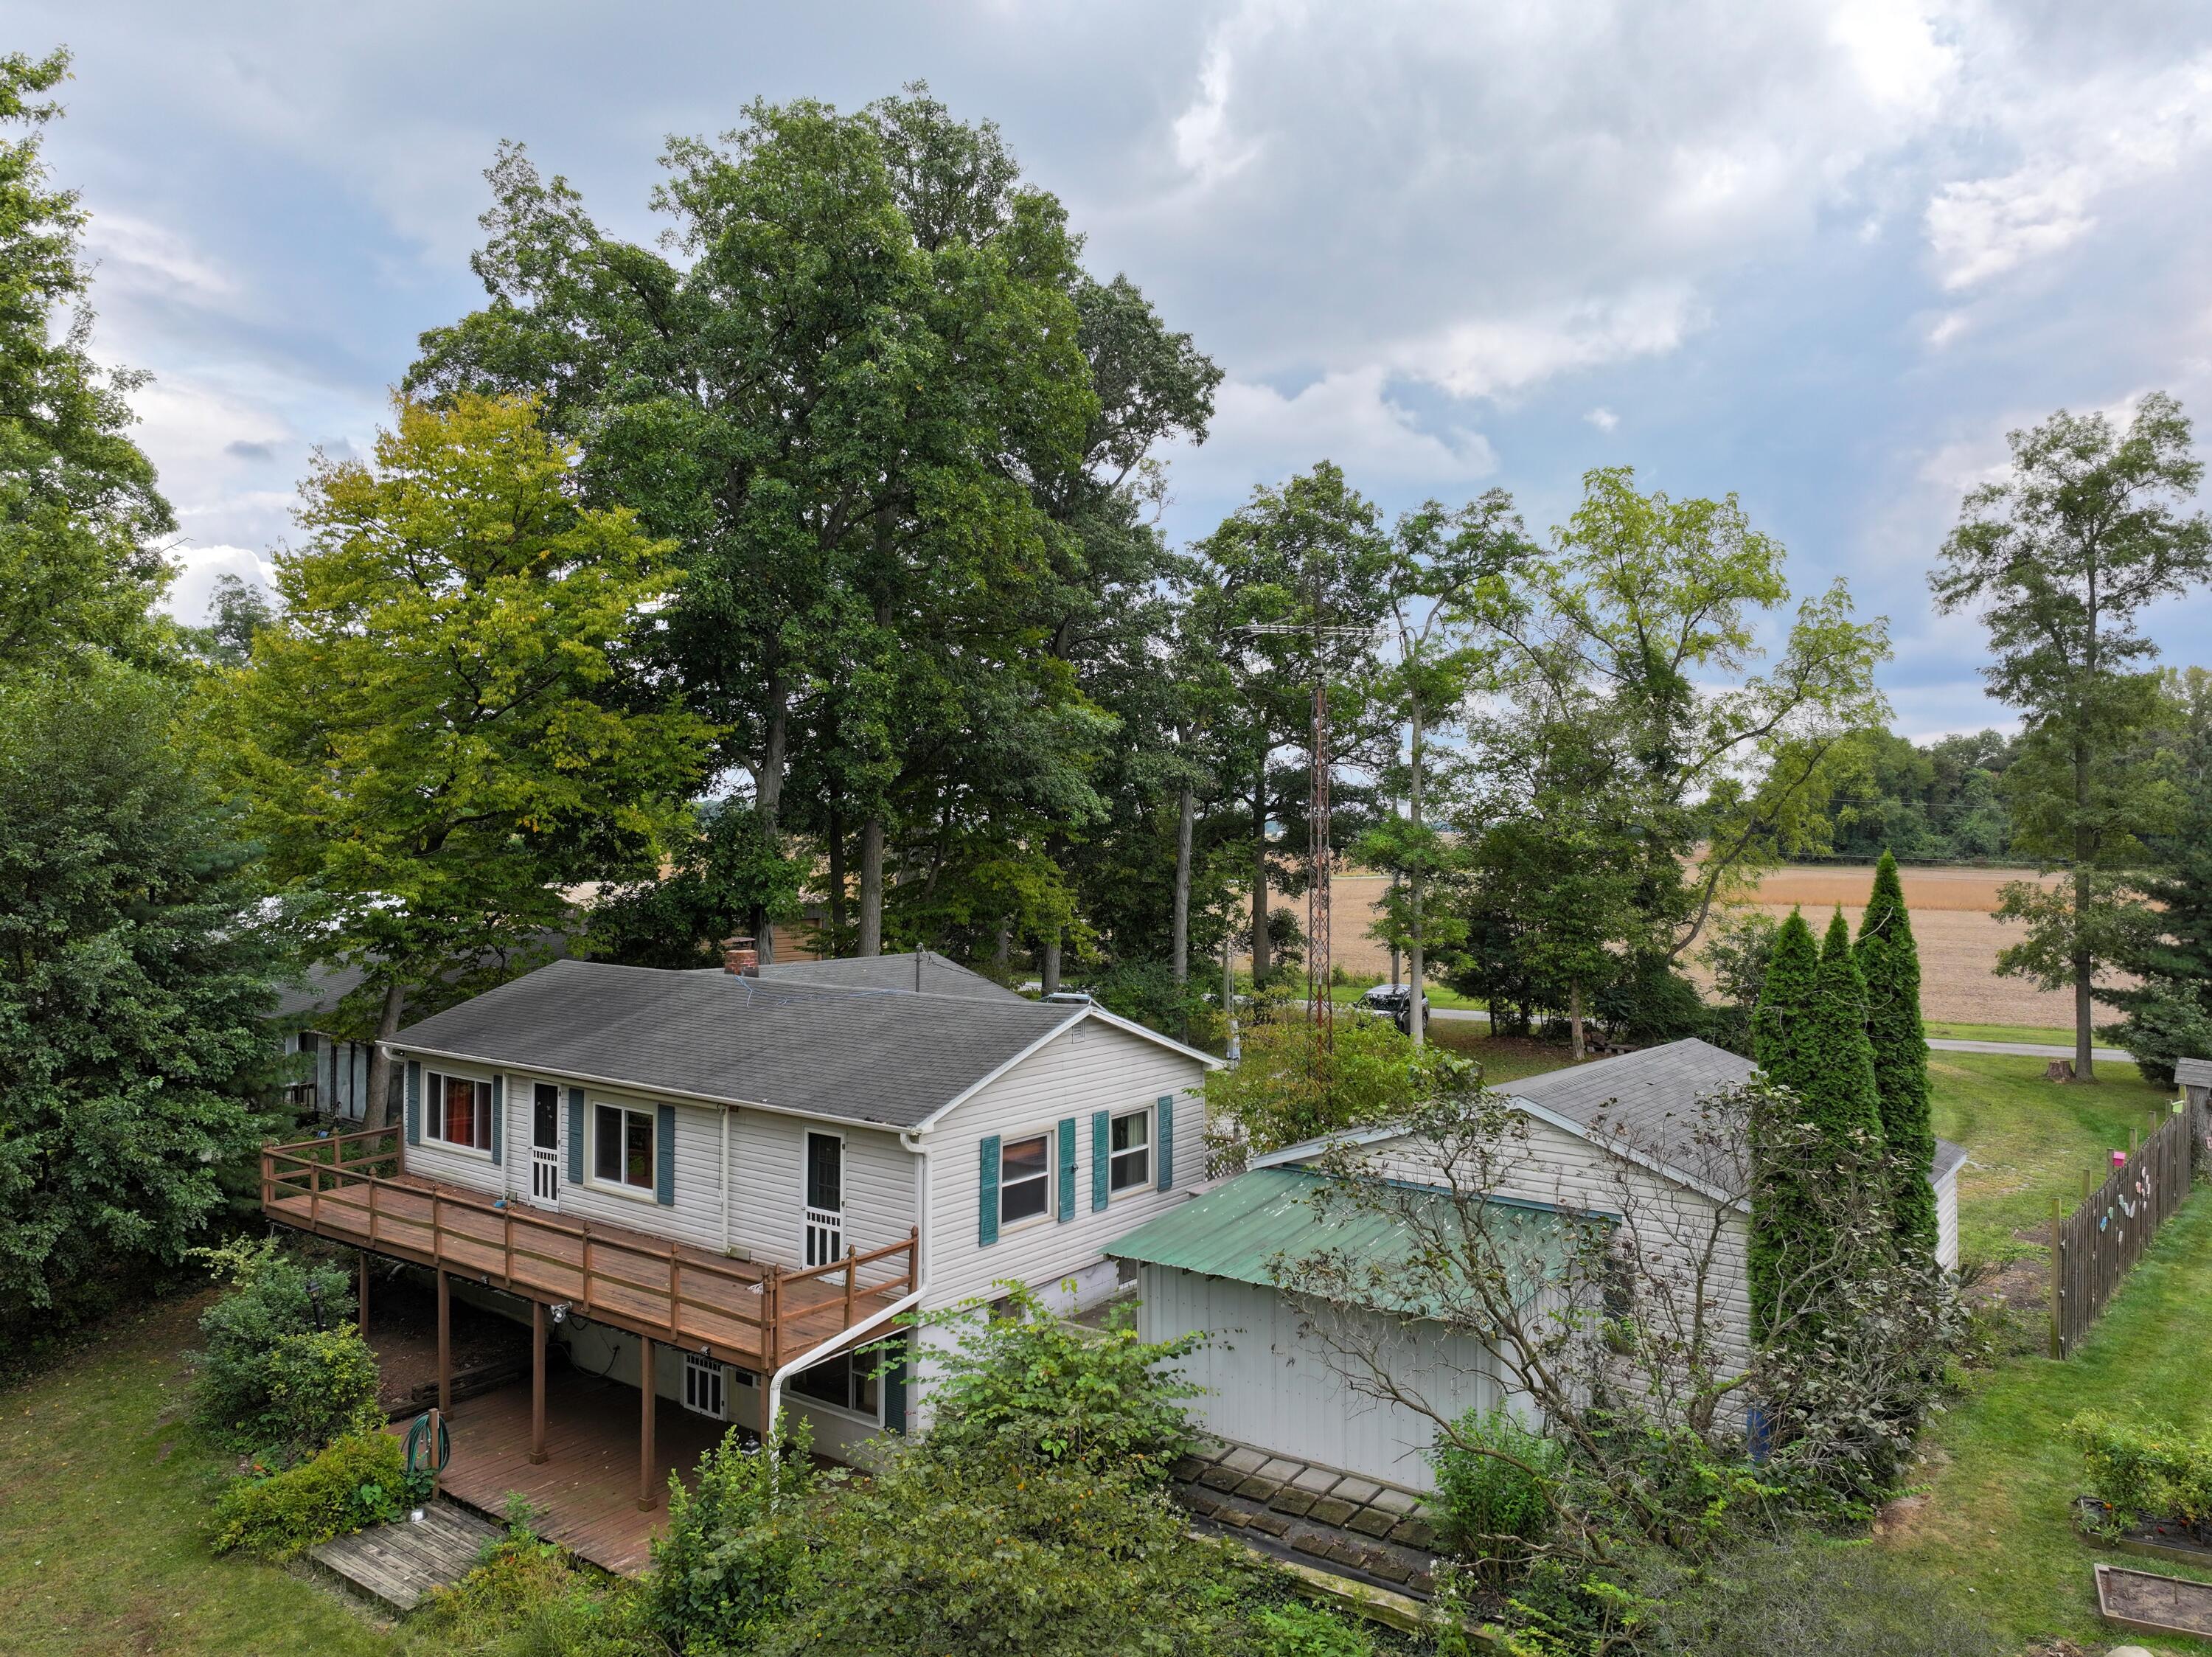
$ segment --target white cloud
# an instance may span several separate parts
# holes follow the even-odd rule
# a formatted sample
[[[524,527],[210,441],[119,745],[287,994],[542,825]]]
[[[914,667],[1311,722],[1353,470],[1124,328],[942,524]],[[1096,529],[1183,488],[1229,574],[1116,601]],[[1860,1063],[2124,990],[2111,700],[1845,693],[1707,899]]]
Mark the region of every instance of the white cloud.
[[[86,245],[99,263],[98,281],[103,294],[121,287],[205,303],[231,302],[240,294],[236,279],[179,233],[143,218],[112,211],[94,216],[88,228]]]
[[[1930,349],[1942,349],[1966,331],[1970,326],[1969,315],[1964,310],[1954,310],[1942,313],[1929,326],[1925,338]]]
[[[1935,191],[1925,209],[1925,228],[1939,280],[1948,291],[1975,287],[2073,245],[2098,225],[2100,204],[2137,186],[2160,182],[2212,155],[2212,51],[2180,63],[2077,74],[2042,61],[1992,70],[1977,88],[1973,101],[2020,161],[2000,173],[1946,181]]]
[[[1530,388],[1560,374],[1673,350],[1702,320],[1702,313],[1686,289],[1633,293],[1625,298],[1550,308],[1516,316],[1474,319],[1453,324],[1440,338],[1401,352],[1399,366],[1459,398],[1499,398]]]
[[[1611,434],[1620,424],[1619,416],[1608,407],[1600,406],[1590,410],[1583,417],[1586,422],[1602,433]]]
[[[1486,436],[1471,429],[1455,428],[1442,432],[1424,429],[1407,409],[1391,399],[1383,371],[1370,368],[1324,376],[1290,395],[1263,384],[1228,380],[1218,389],[1211,434],[1202,448],[1185,451],[1174,465],[1175,478],[1234,496],[1244,494],[1255,483],[1276,481],[1325,459],[1344,466],[1356,483],[1465,484],[1496,472],[1498,459]]]
[[[250,550],[235,546],[216,545],[203,546],[185,545],[172,553],[170,562],[178,573],[163,598],[162,607],[181,622],[196,625],[204,622],[217,578],[227,574],[274,592],[274,568],[264,557]]]

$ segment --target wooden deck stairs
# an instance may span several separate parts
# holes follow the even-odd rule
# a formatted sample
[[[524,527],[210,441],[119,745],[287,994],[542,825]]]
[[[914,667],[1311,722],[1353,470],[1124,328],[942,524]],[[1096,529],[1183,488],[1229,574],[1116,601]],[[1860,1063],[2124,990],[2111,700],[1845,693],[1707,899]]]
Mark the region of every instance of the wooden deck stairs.
[[[420,1523],[406,1519],[320,1544],[309,1551],[312,1563],[349,1591],[400,1616],[414,1611],[434,1589],[458,1581],[475,1568],[484,1544],[505,1535],[501,1527],[452,1503],[441,1501],[425,1505]]]

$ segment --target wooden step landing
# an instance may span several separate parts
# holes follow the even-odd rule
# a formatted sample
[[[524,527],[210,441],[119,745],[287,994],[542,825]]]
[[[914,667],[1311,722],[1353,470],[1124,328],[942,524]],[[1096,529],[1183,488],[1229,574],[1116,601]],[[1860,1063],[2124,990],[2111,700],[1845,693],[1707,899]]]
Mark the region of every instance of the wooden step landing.
[[[475,1568],[483,1545],[505,1535],[501,1527],[449,1503],[439,1501],[425,1506],[421,1523],[404,1520],[335,1539],[311,1549],[309,1558],[351,1591],[401,1615],[412,1611],[435,1588],[456,1582]]]

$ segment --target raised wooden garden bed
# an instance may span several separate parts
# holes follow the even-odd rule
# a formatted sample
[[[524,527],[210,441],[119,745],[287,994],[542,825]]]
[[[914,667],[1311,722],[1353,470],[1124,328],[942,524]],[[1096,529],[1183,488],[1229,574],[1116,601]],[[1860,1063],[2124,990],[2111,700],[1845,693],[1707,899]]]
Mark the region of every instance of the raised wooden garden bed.
[[[2146,1633],[2212,1638],[2212,1586],[2100,1563],[2094,1567],[2100,1613],[2108,1623]]]
[[[2077,1514],[2084,1533],[2103,1545],[2138,1556],[2173,1561],[2212,1570],[2212,1546],[2197,1538],[2188,1526],[2169,1520],[2146,1521],[2116,1535],[2111,1532],[2107,1505],[2086,1495],[2076,1499]]]

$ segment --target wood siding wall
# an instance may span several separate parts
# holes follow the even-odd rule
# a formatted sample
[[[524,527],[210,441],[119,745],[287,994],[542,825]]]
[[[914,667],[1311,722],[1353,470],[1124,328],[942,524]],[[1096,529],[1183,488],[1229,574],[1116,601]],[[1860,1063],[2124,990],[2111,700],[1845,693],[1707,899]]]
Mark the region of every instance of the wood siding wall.
[[[1182,1366],[1188,1378],[1208,1390],[1191,1404],[1194,1417],[1208,1431],[1232,1441],[1423,1490],[1434,1487],[1428,1453],[1437,1435],[1433,1420],[1401,1404],[1366,1397],[1353,1385],[1363,1368],[1338,1356],[1318,1334],[1309,1332],[1291,1301],[1273,1289],[1149,1264],[1139,1269],[1139,1331],[1146,1340],[1164,1340],[1196,1331],[1213,1337]],[[1424,1324],[1407,1327],[1365,1313],[1352,1313],[1374,1325],[1372,1337],[1393,1353],[1392,1374],[1412,1382],[1426,1401],[1448,1416],[1494,1406],[1501,1396],[1486,1352],[1480,1343]]]
[[[804,1265],[804,1146],[808,1130],[841,1135],[845,1142],[844,1190],[848,1246],[862,1252],[898,1241],[915,1225],[914,1160],[892,1132],[851,1124],[816,1122],[763,1111],[731,1109],[728,1142],[730,1211],[728,1246],[749,1259],[793,1267]],[[562,1179],[556,1210],[565,1215],[632,1228],[716,1251],[724,1249],[722,1109],[676,1102],[673,1203],[659,1204],[649,1191],[601,1185],[588,1179],[592,1159],[585,1156],[586,1184],[568,1183],[568,1081],[554,1074],[504,1072],[501,1161],[424,1136],[404,1151],[407,1172],[526,1202],[529,1197],[532,1086],[548,1081],[562,1088],[559,1128]],[[586,1131],[590,1133],[592,1106],[602,1102],[650,1110],[661,1102],[650,1094],[592,1087],[586,1088]],[[488,1078],[492,1071],[454,1063],[446,1072]]]
[[[1721,1210],[1711,1198],[1616,1156],[1590,1142],[1534,1118],[1525,1118],[1527,1131],[1496,1194],[1571,1210],[1629,1216],[1640,1228],[1646,1278],[1656,1276],[1680,1286],[1673,1297],[1674,1313],[1686,1326],[1696,1297],[1691,1291],[1708,1239],[1713,1243],[1705,1287],[1714,1363],[1723,1373],[1736,1373],[1749,1363],[1753,1346],[1747,1271],[1748,1218],[1739,1210]],[[1404,1140],[1374,1147],[1376,1163],[1387,1176],[1417,1184],[1437,1184],[1436,1171]],[[1651,1290],[1639,1283],[1637,1316],[1654,1319],[1668,1314],[1652,1304]],[[1723,1404],[1722,1418],[1736,1424],[1744,1418],[1739,1394]]]
[[[1206,1068],[1200,1061],[1097,1020],[1087,1020],[989,1084],[931,1130],[933,1214],[928,1256],[932,1306],[946,1306],[989,1293],[996,1283],[1012,1280],[1042,1289],[1102,1261],[1104,1245],[1181,1201],[1202,1177],[1204,1117],[1200,1088]],[[1055,1132],[1060,1120],[1076,1120],[1075,1213],[1066,1223],[1055,1215],[1002,1229],[994,1244],[979,1242],[980,1160],[982,1140]],[[1172,1189],[1160,1191],[1154,1182],[1114,1197],[1103,1211],[1091,1207],[1092,1114],[1149,1106],[1163,1095],[1174,1098]]]

